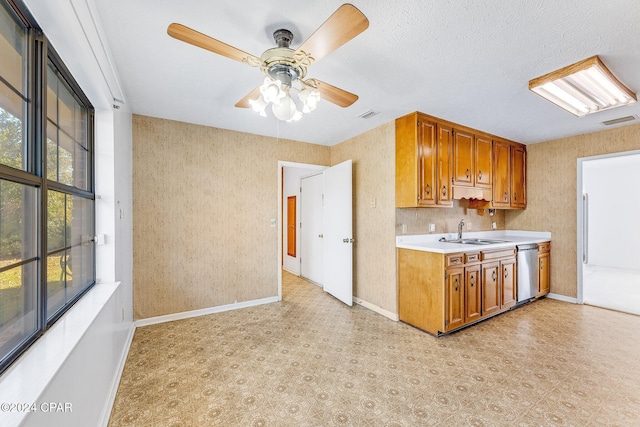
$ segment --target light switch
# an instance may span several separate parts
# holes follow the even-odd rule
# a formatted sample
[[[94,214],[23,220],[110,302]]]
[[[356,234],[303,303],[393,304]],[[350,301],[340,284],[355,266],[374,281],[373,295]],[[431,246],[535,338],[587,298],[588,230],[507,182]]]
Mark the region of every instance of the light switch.
[[[277,226],[276,225],[277,223],[275,218],[271,218],[270,221],[270,225],[272,228]]]

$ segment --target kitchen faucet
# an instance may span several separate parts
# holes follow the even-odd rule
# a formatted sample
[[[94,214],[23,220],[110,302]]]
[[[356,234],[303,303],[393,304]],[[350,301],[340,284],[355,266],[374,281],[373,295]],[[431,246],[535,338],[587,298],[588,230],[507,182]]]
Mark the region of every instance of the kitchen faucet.
[[[462,219],[458,225],[458,240],[461,240],[462,238],[462,230],[464,225],[464,219]]]

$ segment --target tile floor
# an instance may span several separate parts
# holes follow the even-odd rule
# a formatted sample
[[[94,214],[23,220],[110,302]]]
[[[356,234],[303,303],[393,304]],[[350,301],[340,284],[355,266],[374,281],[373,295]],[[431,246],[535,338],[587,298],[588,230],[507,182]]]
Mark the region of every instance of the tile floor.
[[[400,322],[395,322],[359,306],[346,307],[316,286],[284,272],[283,302],[145,327],[136,330],[108,426],[534,426],[640,426],[640,316],[545,299],[494,318],[446,337],[436,338]]]

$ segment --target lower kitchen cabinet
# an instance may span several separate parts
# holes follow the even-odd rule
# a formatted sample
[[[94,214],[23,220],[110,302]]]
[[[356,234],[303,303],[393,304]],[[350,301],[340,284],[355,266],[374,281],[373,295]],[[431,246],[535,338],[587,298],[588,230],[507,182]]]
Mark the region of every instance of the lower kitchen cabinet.
[[[546,295],[550,292],[550,242],[547,242],[539,244],[538,255],[538,293],[537,295],[538,297]]]
[[[515,249],[504,249],[493,251],[469,253],[444,254],[400,248],[397,250],[398,270],[398,311],[400,320],[435,335],[446,333],[507,310],[516,303],[516,266]]]
[[[480,273],[481,269],[479,264],[465,267],[465,323],[473,322],[481,318],[481,286]]]

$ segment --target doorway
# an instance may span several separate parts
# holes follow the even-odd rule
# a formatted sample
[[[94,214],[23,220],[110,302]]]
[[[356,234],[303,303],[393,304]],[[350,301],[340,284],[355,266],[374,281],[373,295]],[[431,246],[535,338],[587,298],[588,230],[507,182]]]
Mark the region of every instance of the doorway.
[[[640,209],[640,186],[634,184],[640,165],[640,151],[578,159],[578,297],[578,302],[629,313],[640,315],[640,265],[637,260],[635,246],[640,239],[640,224],[636,218]]]

